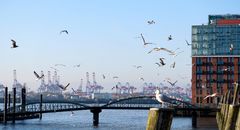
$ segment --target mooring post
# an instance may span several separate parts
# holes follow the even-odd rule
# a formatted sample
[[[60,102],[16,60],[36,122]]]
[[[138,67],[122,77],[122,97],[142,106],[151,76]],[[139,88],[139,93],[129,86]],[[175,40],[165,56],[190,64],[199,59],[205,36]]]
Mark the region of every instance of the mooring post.
[[[41,93],[40,98],[40,109],[39,118],[41,121],[42,117],[42,106],[43,98]]]
[[[236,83],[235,88],[233,99],[233,105],[236,105],[239,101],[238,97],[239,91],[239,87],[238,83]]]
[[[100,108],[96,107],[90,110],[93,114],[93,126],[96,127],[98,126],[99,122],[99,114],[102,110]]]
[[[16,87],[14,87],[13,90],[13,112],[12,116],[13,114],[12,119],[12,123],[15,123],[15,116],[16,102]]]
[[[7,121],[7,110],[8,96],[8,87],[5,87],[5,91],[4,100],[4,110],[3,117],[4,115],[3,120],[6,125]]]
[[[146,130],[170,130],[171,128],[171,127],[173,116],[174,109],[170,108],[151,108],[149,111],[148,115],[148,119],[147,123]]]
[[[9,92],[8,97],[8,108],[10,108],[11,100],[11,94]]]
[[[26,111],[25,110],[26,102],[26,88],[24,86],[22,89],[21,98],[22,112]]]
[[[192,126],[193,128],[197,128],[197,113],[198,112],[194,111],[192,113]]]

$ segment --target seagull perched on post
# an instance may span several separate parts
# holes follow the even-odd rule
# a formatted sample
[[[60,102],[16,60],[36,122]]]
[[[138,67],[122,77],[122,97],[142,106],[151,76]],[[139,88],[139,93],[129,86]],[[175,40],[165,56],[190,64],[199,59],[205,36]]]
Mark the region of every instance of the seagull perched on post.
[[[162,104],[162,106],[163,108],[165,104],[168,103],[172,103],[173,100],[165,95],[164,94],[160,94],[160,91],[157,89],[155,92],[155,96],[156,100]]]
[[[69,82],[66,86],[60,85],[57,86],[60,87],[64,92],[70,84]]]
[[[12,39],[11,38],[12,46],[11,48],[17,48],[19,46],[16,45],[16,41]]]
[[[44,77],[44,75],[43,73],[40,77],[34,70],[34,75],[38,78],[35,80],[38,80]]]

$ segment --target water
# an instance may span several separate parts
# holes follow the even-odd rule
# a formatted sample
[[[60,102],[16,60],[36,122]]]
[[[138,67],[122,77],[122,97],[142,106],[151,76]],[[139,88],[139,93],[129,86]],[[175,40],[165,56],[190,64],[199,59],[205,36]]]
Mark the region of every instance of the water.
[[[43,116],[42,120],[36,119],[27,120],[23,121],[16,121],[15,125],[14,125],[10,123],[6,125],[0,125],[0,129],[5,130],[145,130],[148,116],[148,110],[103,110],[100,114],[99,123],[99,127],[95,128],[92,125],[92,114],[89,110],[86,110],[82,111],[74,111],[74,115],[71,115],[71,112],[65,112],[51,113],[43,114]],[[172,130],[218,130],[216,129],[202,129],[193,129],[191,126],[191,118],[175,118],[174,116],[172,124]]]

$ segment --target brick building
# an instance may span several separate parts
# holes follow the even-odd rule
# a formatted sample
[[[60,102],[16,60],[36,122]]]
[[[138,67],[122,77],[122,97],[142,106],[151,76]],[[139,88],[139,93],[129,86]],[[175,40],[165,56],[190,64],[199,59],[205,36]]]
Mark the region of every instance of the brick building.
[[[210,94],[217,93],[221,95],[225,93],[228,90],[233,90],[234,86],[233,83],[240,81],[240,27],[240,15],[231,15],[209,15],[208,24],[206,25],[196,25],[192,26],[192,103],[202,105],[211,105],[215,104],[220,101],[220,95],[216,98],[208,98],[207,100],[203,100],[205,96]]]

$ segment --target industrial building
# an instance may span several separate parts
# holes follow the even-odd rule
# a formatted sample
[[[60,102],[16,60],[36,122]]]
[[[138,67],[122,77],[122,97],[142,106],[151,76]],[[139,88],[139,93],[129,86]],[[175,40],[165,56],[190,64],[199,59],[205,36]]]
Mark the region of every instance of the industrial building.
[[[204,105],[209,106],[213,105],[220,101],[220,96],[224,94],[228,90],[234,90],[234,81],[239,83],[240,75],[240,67],[239,69],[240,61],[240,15],[232,15],[228,14],[226,15],[208,15],[208,24],[196,25],[192,25],[192,103],[200,105]],[[208,98],[204,101],[204,97],[208,95],[216,92],[219,96]]]

